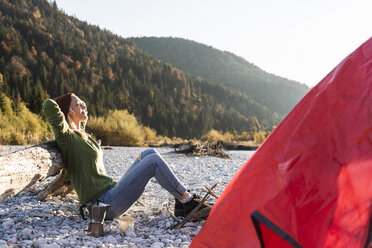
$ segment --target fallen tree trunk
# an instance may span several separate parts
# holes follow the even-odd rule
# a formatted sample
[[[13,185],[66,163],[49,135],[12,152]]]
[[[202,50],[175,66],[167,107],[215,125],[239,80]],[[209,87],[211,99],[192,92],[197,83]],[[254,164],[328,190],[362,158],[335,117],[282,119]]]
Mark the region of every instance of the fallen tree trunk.
[[[0,156],[0,202],[4,201],[7,198],[15,195],[24,190],[28,189],[37,182],[44,180],[45,178],[58,175],[63,168],[63,162],[62,155],[58,149],[56,141],[48,142],[26,148],[22,150]],[[46,196],[44,198],[40,197],[38,199],[44,200]]]
[[[48,196],[52,194],[55,195],[61,195],[59,196],[64,197],[68,194],[73,190],[73,187],[70,182],[67,173],[64,169],[62,169],[56,178],[46,187],[38,193],[37,199],[40,201],[45,201]]]

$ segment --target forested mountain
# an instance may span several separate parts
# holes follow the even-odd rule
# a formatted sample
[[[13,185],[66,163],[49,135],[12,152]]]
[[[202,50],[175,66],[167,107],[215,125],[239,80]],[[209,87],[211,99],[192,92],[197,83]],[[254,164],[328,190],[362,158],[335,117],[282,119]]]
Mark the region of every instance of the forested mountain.
[[[278,113],[280,117],[284,117],[304,95],[308,92],[309,88],[305,85],[300,83],[267,73],[251,63],[231,53],[218,50],[210,46],[204,45],[193,41],[180,38],[171,38],[143,37],[141,38],[132,38],[138,46],[155,57],[171,64],[187,73],[199,76],[212,81],[221,83],[227,86],[238,89],[257,102],[265,106],[272,111]]]
[[[234,129],[238,131],[257,129],[277,124],[278,120],[269,108],[253,100],[248,96],[230,87],[198,77],[186,74],[169,64],[153,57],[139,48],[133,41],[122,38],[98,27],[90,25],[66,14],[58,9],[57,5],[44,0],[0,0],[0,89],[7,96],[25,104],[33,113],[40,113],[43,100],[48,97],[54,97],[69,92],[74,92],[87,102],[90,115],[101,116],[113,109],[125,109],[134,114],[139,121],[157,130],[158,134],[186,138],[200,136],[212,128],[224,131]],[[0,114],[3,107],[0,100]]]

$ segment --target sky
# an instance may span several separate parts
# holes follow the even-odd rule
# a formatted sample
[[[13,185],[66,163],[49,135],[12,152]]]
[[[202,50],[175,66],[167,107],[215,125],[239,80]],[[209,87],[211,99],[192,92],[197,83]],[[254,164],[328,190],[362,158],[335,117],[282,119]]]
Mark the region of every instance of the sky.
[[[67,14],[110,31],[125,38],[132,37],[154,36],[159,37],[177,37],[192,40],[225,51],[231,52],[258,66],[265,71],[279,76],[300,82],[312,87],[318,83],[347,56],[372,36],[370,25],[372,21],[372,0],[366,0],[279,0],[156,0],[56,0],[57,6]]]

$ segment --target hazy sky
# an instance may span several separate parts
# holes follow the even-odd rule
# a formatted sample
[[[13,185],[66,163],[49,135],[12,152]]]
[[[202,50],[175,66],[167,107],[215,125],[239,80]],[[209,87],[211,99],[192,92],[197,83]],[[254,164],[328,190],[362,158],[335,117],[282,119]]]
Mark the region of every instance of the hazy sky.
[[[58,6],[68,14],[111,31],[123,37],[155,36],[160,37],[180,37],[196,41],[218,49],[231,52],[256,65],[267,72],[304,83],[310,86],[314,86],[343,59],[372,36],[371,28],[372,18],[372,0],[364,0],[247,0],[145,0],[56,0]]]

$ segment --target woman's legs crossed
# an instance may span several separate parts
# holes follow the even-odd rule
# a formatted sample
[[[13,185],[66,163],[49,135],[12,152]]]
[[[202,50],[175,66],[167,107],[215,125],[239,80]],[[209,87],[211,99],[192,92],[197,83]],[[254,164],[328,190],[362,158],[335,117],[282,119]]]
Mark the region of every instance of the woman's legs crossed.
[[[111,219],[124,213],[142,194],[149,180],[153,177],[155,177],[159,184],[178,199],[186,192],[186,189],[178,180],[160,154],[153,149],[148,149],[149,151],[143,154],[141,152],[141,160],[132,164],[125,174],[115,187],[111,188],[98,198],[101,201],[111,205],[107,214],[107,218]]]

